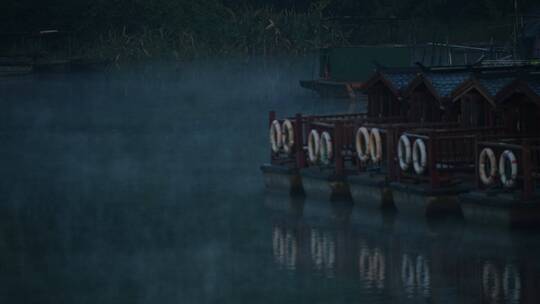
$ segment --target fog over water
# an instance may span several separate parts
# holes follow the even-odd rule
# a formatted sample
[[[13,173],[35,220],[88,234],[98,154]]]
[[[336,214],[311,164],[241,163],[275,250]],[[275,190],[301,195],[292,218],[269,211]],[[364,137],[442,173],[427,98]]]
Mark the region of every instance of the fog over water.
[[[323,100],[298,87],[298,80],[313,77],[312,58],[267,62],[210,62],[142,65],[107,72],[37,75],[0,79],[0,146],[0,301],[12,303],[445,303],[538,303],[540,247],[534,236],[473,228],[459,222],[441,223],[411,221],[395,216],[367,213],[359,208],[325,202],[298,201],[265,192],[259,166],[269,158],[267,131],[269,110],[276,110],[280,117],[297,113],[327,113],[348,111],[347,102]]]

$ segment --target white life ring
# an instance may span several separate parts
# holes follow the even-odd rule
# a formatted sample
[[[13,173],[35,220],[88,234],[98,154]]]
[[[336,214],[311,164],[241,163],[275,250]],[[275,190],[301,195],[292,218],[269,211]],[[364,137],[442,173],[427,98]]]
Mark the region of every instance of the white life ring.
[[[282,141],[283,149],[287,154],[291,153],[295,142],[294,135],[294,128],[292,122],[287,119],[283,121],[282,128]]]
[[[324,131],[321,135],[320,139],[319,152],[319,157],[321,162],[326,165],[330,164],[331,159],[332,160],[333,156],[333,152],[332,139],[330,134],[326,131]]]
[[[419,139],[416,139],[413,145],[413,164],[415,172],[419,175],[422,175],[425,171],[427,162],[427,158],[426,147],[424,142],[422,139],[418,138]]]
[[[319,157],[319,146],[320,138],[319,133],[315,130],[311,130],[308,137],[308,156],[309,160],[311,163],[315,163],[318,161]]]
[[[500,178],[501,182],[505,188],[510,188],[514,186],[516,181],[518,168],[517,165],[517,160],[515,154],[510,150],[505,150],[501,155],[499,159],[499,168]],[[506,160],[510,161],[511,167],[510,178],[506,174]]]
[[[497,169],[496,158],[494,153],[491,148],[484,148],[481,152],[479,158],[479,173],[480,179],[483,184],[487,186],[493,184],[495,177]],[[490,170],[489,171],[489,175],[486,171],[486,162],[489,161]]]
[[[274,153],[278,153],[282,146],[282,133],[280,124],[278,120],[274,120],[271,125],[269,131],[271,148]]]
[[[366,127],[362,127],[357,130],[356,135],[356,151],[359,159],[363,162],[367,161],[369,158],[369,145],[370,139],[369,132]]]
[[[398,144],[398,154],[399,164],[402,171],[406,171],[409,169],[411,162],[411,144],[409,139],[406,135],[402,134],[400,138]]]
[[[374,163],[379,163],[382,157],[382,149],[380,131],[376,128],[372,128],[371,130],[369,147],[371,159]]]

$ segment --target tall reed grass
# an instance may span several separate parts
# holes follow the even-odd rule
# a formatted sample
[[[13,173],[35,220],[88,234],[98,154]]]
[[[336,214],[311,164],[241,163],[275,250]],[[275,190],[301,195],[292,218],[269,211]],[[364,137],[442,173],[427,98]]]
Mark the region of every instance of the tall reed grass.
[[[137,31],[129,30],[126,25],[119,28],[112,28],[89,39],[84,37],[74,39],[74,48],[76,55],[82,57],[108,59],[116,61],[137,61],[149,59],[192,59],[213,56],[242,57],[288,55],[303,55],[317,48],[337,44],[346,45],[348,41],[348,33],[333,25],[321,26],[322,12],[323,7],[314,5],[306,12],[300,13],[293,10],[276,10],[271,7],[266,7],[261,9],[243,8],[235,11],[227,9],[218,23],[209,24],[209,28],[204,30],[187,26],[144,26]]]

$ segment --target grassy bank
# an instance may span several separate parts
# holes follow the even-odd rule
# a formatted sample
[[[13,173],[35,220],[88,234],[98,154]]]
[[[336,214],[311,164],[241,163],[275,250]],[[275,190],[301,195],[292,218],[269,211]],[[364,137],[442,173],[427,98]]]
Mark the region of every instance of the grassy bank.
[[[66,29],[71,33],[58,39],[16,39],[0,41],[1,52],[14,54],[29,53],[41,53],[51,57],[61,57],[68,53],[71,57],[118,62],[129,62],[161,59],[188,60],[212,57],[273,57],[281,55],[303,55],[319,47],[365,43],[407,43],[427,41],[456,42],[488,41],[492,39],[503,41],[508,38],[511,30],[511,19],[508,14],[478,17],[459,17],[434,20],[424,16],[429,9],[421,6],[416,10],[396,6],[395,10],[403,13],[403,18],[387,11],[360,11],[368,17],[359,21],[355,20],[345,23],[338,21],[328,21],[329,9],[338,2],[329,0],[314,1],[307,8],[299,10],[278,8],[270,6],[255,7],[246,5],[231,7],[218,0],[184,1],[157,0],[136,2],[125,0],[109,1],[99,0],[86,7],[78,1],[65,2],[62,7],[66,12],[57,17],[64,21],[44,28]],[[413,19],[407,14],[414,14],[421,17]],[[393,16],[394,20],[386,21],[388,16]],[[46,40],[55,40],[51,45]],[[80,16],[76,21],[73,16]],[[351,10],[351,14],[359,13]]]
[[[127,26],[108,30],[84,42],[77,42],[75,52],[84,57],[105,58],[121,61],[143,60],[156,58],[191,59],[213,56],[269,56],[286,54],[291,55],[303,54],[322,45],[327,45],[339,43],[346,43],[347,38],[342,32],[327,30],[322,31],[319,27],[321,16],[320,12],[316,8],[304,13],[299,13],[289,10],[276,11],[270,7],[256,10],[250,8],[235,12],[227,9],[227,15],[220,18],[207,29],[184,27],[174,27],[166,26],[152,27],[146,26],[136,31],[130,31]]]

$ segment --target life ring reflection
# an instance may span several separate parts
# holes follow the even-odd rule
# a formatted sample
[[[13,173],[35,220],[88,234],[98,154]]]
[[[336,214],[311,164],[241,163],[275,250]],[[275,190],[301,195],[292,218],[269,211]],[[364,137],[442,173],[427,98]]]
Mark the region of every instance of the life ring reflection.
[[[521,277],[520,273],[517,268],[513,265],[506,265],[503,276],[503,289],[506,299],[511,303],[519,303],[521,300]]]
[[[316,270],[320,270],[324,271],[327,276],[332,277],[334,274],[335,265],[336,261],[336,248],[335,244],[334,237],[330,232],[321,232],[317,229],[313,228],[312,227],[310,235],[310,243],[311,255],[312,261]]]
[[[273,234],[273,253],[276,263],[288,269],[295,269],[297,264],[298,252],[298,241],[293,229],[289,229],[277,227],[274,227]]]
[[[366,287],[369,288],[375,287],[379,289],[383,289],[385,280],[385,271],[386,267],[384,254],[379,248],[371,249],[363,246],[360,250],[358,259],[359,267],[359,273],[362,280],[366,283]]]
[[[404,254],[402,258],[401,277],[404,289],[408,297],[410,297],[414,294],[415,286],[414,279],[415,275],[414,271],[415,271],[412,259],[406,254]]]
[[[417,258],[416,263],[416,280],[422,294],[423,295],[427,297],[430,295],[430,290],[431,286],[430,285],[431,281],[430,276],[430,270],[428,264],[426,260],[423,256],[419,255]]]
[[[482,282],[483,294],[485,298],[494,303],[501,301],[502,287],[502,281],[501,272],[499,268],[490,262],[486,262],[483,266],[482,271]]]
[[[487,262],[483,265],[482,276],[483,295],[494,302],[498,302],[504,299],[504,303],[520,303],[521,299],[521,285],[522,287],[521,275],[517,267],[513,265],[505,265],[503,270],[492,263]]]
[[[405,253],[402,257],[401,277],[404,290],[408,297],[411,297],[417,294],[421,294],[425,297],[429,297],[431,292],[431,285],[430,270],[428,262],[422,255],[419,255],[415,258]]]

